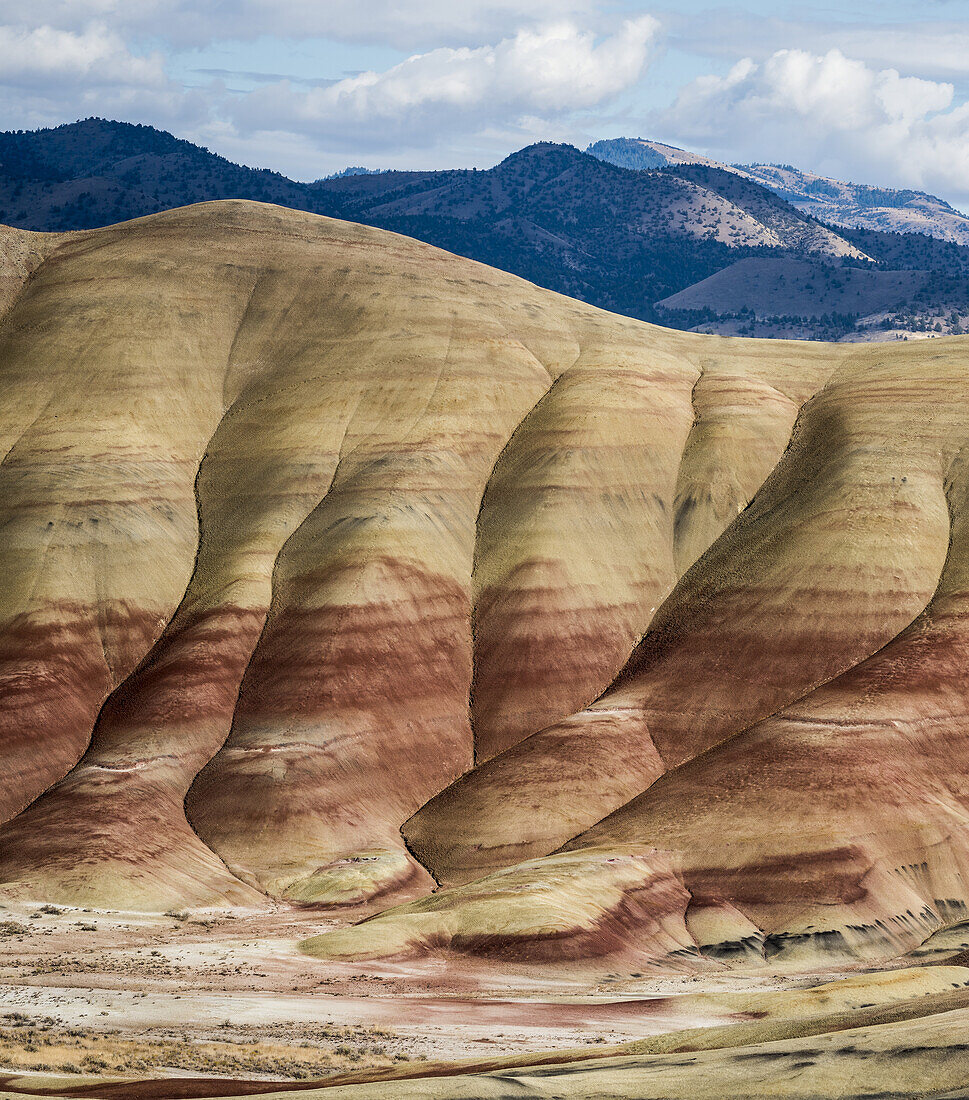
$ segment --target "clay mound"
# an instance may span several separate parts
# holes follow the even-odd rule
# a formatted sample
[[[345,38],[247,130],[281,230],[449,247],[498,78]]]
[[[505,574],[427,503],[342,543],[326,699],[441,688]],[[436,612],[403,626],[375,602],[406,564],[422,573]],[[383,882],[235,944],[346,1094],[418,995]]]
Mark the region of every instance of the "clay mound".
[[[445,950],[486,957],[500,943],[505,956],[522,962],[579,955],[702,968],[716,962],[810,966],[818,957],[884,959],[906,952],[967,913],[969,754],[964,681],[969,564],[969,429],[961,412],[968,397],[962,345],[954,341],[917,355],[876,356],[846,362],[805,411],[793,444],[750,508],[680,582],[615,685],[598,704],[472,772],[425,807],[404,829],[416,851],[432,868],[468,878],[470,868],[569,841],[561,853],[521,864],[313,943],[313,950],[346,958]],[[828,659],[872,646],[871,622],[894,634],[891,617],[910,610],[935,587],[926,608],[875,653],[806,694],[799,689]],[[562,866],[583,866],[590,879],[633,860],[665,880],[662,899],[640,903],[645,877],[592,892],[597,905],[589,907],[585,882],[562,882]],[[566,835],[629,790],[629,773],[649,750],[648,768],[633,775],[647,789],[574,839]],[[736,592],[713,638],[695,626],[719,611],[722,576],[747,579],[747,607]],[[759,527],[769,547],[753,573],[745,573]],[[736,623],[764,623],[761,644],[747,644]],[[538,760],[544,768],[519,769],[522,787],[507,781],[515,763]],[[790,588],[770,584],[784,569],[799,582]],[[752,724],[749,719],[759,705],[775,712]],[[783,646],[784,631],[811,644]],[[803,698],[777,705],[787,689]],[[805,585],[807,570],[828,584]],[[670,935],[665,943],[655,936],[657,921]],[[592,761],[576,757],[588,743]]]
[[[7,896],[130,908],[257,902],[266,894],[338,906],[374,897],[427,892],[434,883],[401,842],[400,824],[470,766],[594,700],[612,681],[680,573],[752,496],[784,448],[799,405],[833,369],[826,349],[782,348],[783,366],[751,345],[695,339],[613,316],[396,235],[261,204],[216,202],[72,236],[9,234],[0,348],[4,458],[0,479],[5,584],[0,612],[5,817],[17,814],[0,833],[0,881]],[[782,395],[763,375],[788,379]]]
[[[966,647],[969,344],[956,338],[891,348],[730,341],[664,331],[557,296],[512,277],[390,233],[257,204],[224,201],[67,237],[9,234],[3,239],[0,335],[0,562],[0,731],[6,822],[0,830],[0,891],[8,897],[132,909],[290,901],[328,906],[410,903],[313,943],[313,952],[349,958],[445,952],[531,963],[609,959],[684,969],[775,959],[890,958],[965,915],[969,846],[962,676]]]
[[[457,781],[403,826],[411,848],[441,882],[461,882],[518,860],[550,853],[650,786],[657,778],[774,712],[868,656],[906,627],[933,594],[948,549],[949,525],[939,454],[958,448],[969,435],[958,404],[965,390],[962,343],[928,354],[861,353],[844,361],[804,409],[788,449],[750,505],[672,591],[614,684],[595,703],[535,735]],[[780,439],[796,405],[762,384],[726,387],[721,372],[714,367],[699,382],[693,400],[711,402],[698,418],[680,468],[676,525],[692,521],[685,562],[698,553],[699,514],[725,516],[745,502],[741,484],[735,502],[711,502],[711,485],[724,492],[718,468],[742,469],[733,449],[754,467],[748,485],[764,468],[748,450],[748,436],[765,426],[776,430],[760,436],[762,452]],[[718,423],[714,417],[725,394],[739,405]],[[766,368],[783,379],[785,363],[780,357]]]

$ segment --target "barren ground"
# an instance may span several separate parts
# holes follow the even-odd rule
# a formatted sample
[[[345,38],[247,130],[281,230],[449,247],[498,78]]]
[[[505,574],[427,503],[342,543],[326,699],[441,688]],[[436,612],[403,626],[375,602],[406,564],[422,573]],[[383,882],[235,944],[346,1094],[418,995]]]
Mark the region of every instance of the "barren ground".
[[[409,1061],[465,1058],[624,1041],[675,1029],[733,1022],[739,1014],[677,1003],[680,994],[711,990],[770,989],[807,985],[837,977],[838,970],[791,977],[765,972],[713,971],[701,977],[652,974],[606,975],[561,970],[556,978],[515,967],[472,971],[458,961],[355,965],[324,963],[299,953],[301,938],[345,921],[308,909],[153,915],[83,910],[26,904],[0,908],[0,1068],[17,1072],[236,1077],[293,1080]],[[938,952],[940,962],[963,946],[960,936],[951,934]]]

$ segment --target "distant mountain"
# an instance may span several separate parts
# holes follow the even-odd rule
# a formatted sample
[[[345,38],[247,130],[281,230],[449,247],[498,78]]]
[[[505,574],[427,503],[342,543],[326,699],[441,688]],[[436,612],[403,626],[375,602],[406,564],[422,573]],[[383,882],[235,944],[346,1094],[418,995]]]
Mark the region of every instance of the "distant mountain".
[[[566,145],[541,143],[519,150],[490,170],[376,172],[353,168],[327,179],[302,184],[270,171],[245,167],[154,128],[92,119],[53,129],[0,134],[0,221],[20,228],[56,231],[97,227],[215,198],[253,199],[393,230],[519,275],[539,285],[619,313],[678,327],[730,332],[738,330],[736,312],[716,303],[686,309],[678,295],[741,260],[772,258],[809,263],[819,272],[811,285],[825,284],[824,311],[807,300],[795,327],[782,333],[807,338],[838,338],[859,331],[858,302],[873,303],[871,293],[860,299],[846,292],[843,268],[919,271],[917,280],[867,280],[880,312],[894,310],[911,329],[961,326],[969,249],[927,237],[827,226],[743,172],[653,142],[598,143],[596,157]],[[603,146],[624,147],[629,157],[656,166],[633,170],[601,160]],[[746,313],[739,321],[751,335],[781,335],[775,320],[758,314],[754,330]],[[914,286],[915,292],[900,300],[891,287]]]
[[[320,206],[347,218],[393,229],[522,275],[539,284],[615,311],[677,327],[769,337],[880,339],[963,331],[969,324],[969,248],[927,236],[827,227],[747,176],[694,157],[692,162],[653,169],[603,171],[605,164],[570,147],[545,143],[527,147],[486,172],[391,173],[314,184]],[[730,277],[717,282],[717,272],[757,270],[757,301],[736,305]],[[705,286],[702,295],[688,293],[698,283]]]
[[[823,222],[838,226],[927,235],[962,245],[969,245],[969,217],[938,197],[919,191],[893,189],[842,181],[800,170],[789,165],[761,164],[726,165],[694,153],[651,140],[620,138],[596,142],[588,147],[587,152],[609,163],[632,169],[652,169],[685,164],[700,164],[732,172],[762,184],[805,213]]]
[[[329,180],[353,176],[368,175],[376,175],[381,174],[382,170],[369,168],[361,166],[349,166],[340,171],[330,174],[323,178]]]
[[[699,164],[732,172],[733,167],[701,155],[656,141],[640,138],[617,138],[598,141],[587,146],[586,152],[609,163],[634,170],[654,169],[686,164]]]
[[[312,188],[319,200],[325,195],[338,197],[344,211],[385,218],[446,217],[471,225],[487,219],[487,231],[506,235],[511,227],[554,247],[577,245],[584,251],[588,231],[615,231],[640,237],[645,234],[723,244],[733,248],[790,248],[838,258],[865,259],[863,252],[830,229],[805,216],[761,186],[716,169],[686,169],[646,176],[630,172],[604,171],[601,162],[567,145],[540,143],[514,153],[492,169],[484,172],[461,170],[420,174],[387,172],[363,185],[357,178],[321,181]],[[535,230],[542,227],[552,232],[552,237]]]
[[[261,200],[392,229],[519,274],[543,286],[619,312],[651,320],[660,318],[652,304],[730,264],[740,253],[785,250],[816,253],[835,261],[864,258],[863,251],[758,185],[722,171],[691,179],[686,171],[643,174],[620,169],[568,146],[543,143],[519,151],[489,171],[392,172],[344,175],[303,185],[275,173],[241,167],[194,145],[148,127],[91,119],[50,130],[0,135],[0,221],[27,229],[62,230],[94,227],[208,199],[235,197]]]
[[[51,231],[93,228],[200,201],[218,198],[242,197],[297,207],[305,206],[305,187],[275,172],[242,167],[203,148],[151,127],[91,119],[46,130],[0,133],[0,222],[23,228]]]
[[[940,198],[920,191],[891,189],[845,182],[799,170],[788,166],[754,164],[738,166],[737,170],[767,187],[813,217],[842,226],[924,234],[963,245],[969,245],[969,218]]]

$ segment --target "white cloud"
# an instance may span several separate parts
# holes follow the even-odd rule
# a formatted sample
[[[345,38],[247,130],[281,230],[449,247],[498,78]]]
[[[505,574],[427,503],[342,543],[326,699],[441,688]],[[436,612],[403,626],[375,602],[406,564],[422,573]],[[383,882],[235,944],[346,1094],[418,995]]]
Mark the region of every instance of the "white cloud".
[[[681,90],[673,106],[652,120],[668,136],[684,144],[695,143],[732,160],[783,160],[839,177],[967,195],[969,185],[969,106],[953,107],[953,84],[900,75],[895,69],[876,70],[834,48],[821,56],[801,50],[779,50],[760,63],[748,58],[739,62],[724,76],[702,76]]]
[[[215,41],[250,40],[265,35],[286,38],[324,37],[346,42],[389,44],[399,49],[425,49],[431,46],[489,43],[523,26],[537,26],[551,19],[592,16],[599,6],[594,0],[367,0],[139,0],[35,0],[27,5],[20,0],[0,0],[0,22],[35,27],[46,24],[77,31],[92,21],[102,21],[126,33],[147,34],[181,47],[203,46]]]
[[[772,127],[796,119],[811,131],[822,133],[856,131],[864,128],[911,122],[949,107],[953,97],[953,85],[900,76],[894,69],[874,71],[859,60],[848,58],[836,48],[821,56],[790,49],[778,51],[761,64],[748,57],[736,63],[724,78],[711,75],[699,78],[682,89],[668,115],[681,129],[696,136],[711,137],[728,130],[733,136],[742,124]]]
[[[381,148],[421,137],[421,144],[431,145],[443,135],[536,115],[549,119],[595,107],[627,89],[641,77],[659,26],[649,15],[626,21],[613,35],[597,42],[595,36],[566,21],[540,30],[524,29],[494,45],[456,48],[445,47],[415,55],[383,72],[366,72],[325,87],[298,90],[288,81],[262,87],[237,100],[231,113],[242,130],[286,130],[311,134],[322,144],[345,141],[351,134],[361,148]]]
[[[572,135],[577,121],[637,83],[649,59],[660,27],[654,18],[534,21],[541,12],[592,9],[599,0],[530,0],[484,0],[471,4],[418,0],[408,7],[391,0],[333,0],[328,4],[291,1],[271,11],[267,0],[240,0],[241,23],[229,20],[222,3],[199,4],[192,9],[211,22],[222,11],[221,33],[250,32],[270,24],[277,37],[302,26],[307,33],[342,24],[344,31],[372,20],[387,37],[405,23],[416,27],[422,16],[432,20],[420,32],[431,37],[464,26],[470,35],[460,46],[436,45],[382,71],[361,72],[337,80],[268,78],[245,90],[230,90],[217,71],[194,70],[204,81],[193,88],[171,75],[187,66],[174,62],[172,51],[147,50],[134,25],[177,24],[179,12],[192,19],[186,0],[150,0],[122,5],[116,0],[38,0],[29,8],[0,0],[0,128],[46,126],[93,114],[164,127],[251,164],[274,166],[307,179],[348,162],[368,159],[391,165],[490,164],[530,141]],[[485,27],[512,19],[511,31],[476,44]],[[273,37],[272,56],[280,60],[286,40]]]
[[[213,101],[199,90],[186,89],[169,79],[161,53],[140,54],[130,50],[120,35],[96,23],[76,32],[45,26],[30,29],[0,25],[0,128],[29,128],[53,125],[93,114],[180,130],[200,124],[211,110]]]
[[[964,21],[919,21],[878,23],[809,21],[765,17],[727,8],[719,8],[706,14],[702,20],[681,14],[671,14],[663,19],[670,31],[671,41],[678,49],[708,57],[735,58],[742,53],[762,62],[779,50],[796,42],[799,49],[822,55],[835,46],[848,56],[863,61],[876,68],[899,68],[909,74],[934,79],[965,80],[969,75],[969,25]]]
[[[0,25],[0,84],[11,86],[28,86],[40,84],[104,86],[116,84],[161,88],[167,83],[161,54],[138,56],[130,51],[121,37],[103,26],[92,25],[77,33],[44,25],[33,29]]]

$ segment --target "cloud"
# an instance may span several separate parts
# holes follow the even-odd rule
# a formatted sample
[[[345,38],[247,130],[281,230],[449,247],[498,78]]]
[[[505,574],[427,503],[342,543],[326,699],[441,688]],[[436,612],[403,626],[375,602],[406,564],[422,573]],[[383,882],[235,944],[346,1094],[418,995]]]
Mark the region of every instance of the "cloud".
[[[864,62],[849,58],[836,48],[821,56],[790,49],[778,51],[761,64],[748,57],[736,63],[725,77],[711,75],[700,77],[682,90],[669,114],[681,129],[697,137],[713,137],[725,131],[735,133],[740,125],[774,127],[795,117],[812,132],[854,132],[861,129],[910,122],[951,106],[954,90],[951,84],[900,76],[896,70],[871,70]]]
[[[86,86],[124,85],[161,88],[167,84],[161,55],[138,56],[130,51],[121,37],[103,26],[93,25],[78,33],[47,26],[28,29],[0,25],[0,85],[27,87],[35,85]]]
[[[834,48],[823,55],[789,49],[777,51],[761,63],[747,57],[735,64],[725,76],[708,75],[698,78],[681,90],[672,107],[653,116],[654,125],[683,144],[696,144],[734,160],[783,160],[838,176],[966,195],[969,189],[969,106],[953,107],[954,85],[899,74],[895,69],[874,69]]]
[[[339,78],[296,78],[283,73],[273,73],[260,71],[219,68],[199,68],[191,71],[199,76],[223,80],[232,80],[250,84],[258,84],[277,83],[286,81],[311,86],[331,86],[339,82]]]
[[[201,92],[184,88],[169,79],[161,53],[139,54],[130,49],[120,35],[96,23],[76,32],[45,26],[29,29],[0,25],[0,129],[45,126],[95,114],[133,121],[148,121],[162,127],[182,129],[200,124],[211,109],[211,99]]]
[[[150,36],[179,47],[204,46],[217,41],[250,40],[265,36],[302,40],[310,36],[347,42],[388,44],[400,49],[487,44],[523,26],[537,26],[551,19],[593,16],[599,5],[592,0],[407,0],[271,0],[101,0],[38,0],[26,5],[20,0],[0,0],[0,21],[32,28],[46,24],[77,31],[93,21],[104,22],[123,32]]]
[[[748,55],[760,62],[792,43],[811,53],[823,54],[834,48],[875,68],[897,68],[909,74],[934,79],[966,80],[969,76],[969,27],[965,21],[920,21],[877,23],[788,20],[722,8],[708,13],[704,19],[672,13],[664,17],[672,45],[681,50],[707,57],[735,59],[739,55]]]
[[[350,71],[336,79],[304,73],[299,78],[245,66],[205,67],[176,62],[171,49],[143,49],[144,41],[123,25],[126,19],[171,16],[182,7],[181,0],[149,0],[122,8],[113,0],[36,0],[28,15],[36,25],[0,22],[0,129],[52,125],[92,114],[157,125],[257,164],[273,163],[274,154],[283,155],[281,167],[305,178],[330,169],[327,156],[355,159],[378,152],[382,163],[435,160],[469,164],[500,159],[519,144],[562,133],[576,115],[613,100],[641,77],[657,37],[658,23],[650,17],[605,21],[612,33],[601,34],[569,19],[535,27],[528,17],[509,33],[484,44],[438,45],[381,71]],[[521,15],[519,0],[497,0],[469,5],[418,0],[407,16],[422,12],[479,22]],[[297,16],[316,28],[351,6],[337,0],[332,5],[285,3],[273,28],[279,34],[293,27]],[[391,22],[404,6],[375,0],[352,6],[358,22],[364,7],[370,19],[385,9]],[[260,0],[244,0],[239,7],[252,12],[267,6]],[[197,7],[210,20],[222,4],[208,3]],[[285,41],[275,37],[269,56],[279,59]],[[231,44],[222,43],[215,58],[232,57]],[[540,0],[529,5],[531,14],[553,5]],[[11,11],[7,0],[0,0],[0,20]],[[57,26],[37,22],[44,16],[61,19]],[[84,15],[102,20],[83,23]],[[240,56],[253,57],[252,46]]]
[[[325,87],[297,91],[289,80],[258,89],[237,100],[231,110],[234,121],[243,131],[286,130],[310,134],[321,144],[345,141],[351,134],[360,148],[381,148],[413,140],[429,146],[447,134],[536,115],[551,119],[597,106],[626,90],[641,77],[660,25],[651,16],[627,20],[613,35],[598,42],[593,34],[565,21],[540,30],[524,29],[494,45],[456,48],[444,47],[413,56],[383,72],[366,72]]]

